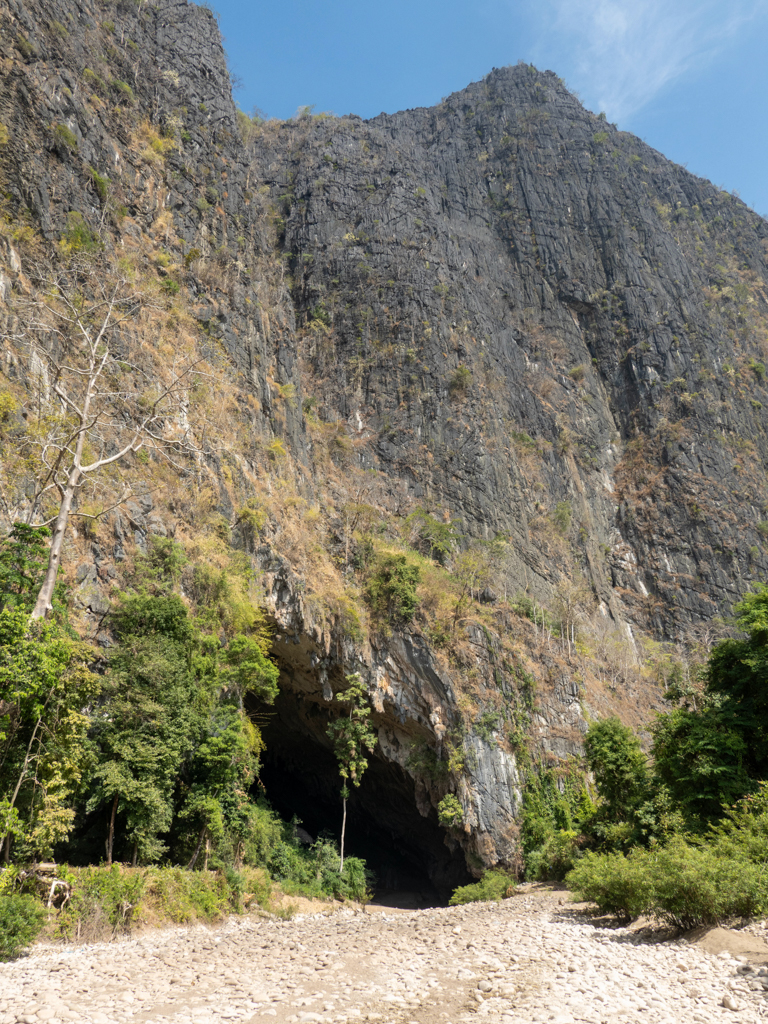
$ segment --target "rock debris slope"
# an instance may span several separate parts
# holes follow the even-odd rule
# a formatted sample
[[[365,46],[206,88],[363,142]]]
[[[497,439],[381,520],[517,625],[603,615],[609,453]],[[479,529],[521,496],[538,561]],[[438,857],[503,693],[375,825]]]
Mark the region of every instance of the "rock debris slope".
[[[232,921],[221,929],[179,929],[120,943],[65,949],[41,948],[26,959],[1,966],[0,1024],[77,1021],[86,1024],[122,1024],[129,1021],[166,1022],[275,1022],[279,1024],[343,1024],[347,1021],[430,1024],[642,1024],[705,1024],[733,1020],[754,1024],[764,1019],[768,973],[761,965],[705,953],[680,941],[647,945],[625,929],[603,929],[559,906],[556,896],[534,892],[496,904],[402,913],[341,911],[280,922]]]

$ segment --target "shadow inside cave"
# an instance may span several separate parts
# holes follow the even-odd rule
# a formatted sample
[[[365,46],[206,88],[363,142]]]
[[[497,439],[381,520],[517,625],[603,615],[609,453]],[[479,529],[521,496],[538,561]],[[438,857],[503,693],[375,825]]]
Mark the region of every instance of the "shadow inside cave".
[[[397,764],[386,760],[377,745],[358,789],[352,787],[348,803],[345,854],[363,858],[375,876],[375,905],[408,909],[444,904],[454,888],[472,881],[460,846],[440,827],[433,807],[425,817],[418,810],[414,780]],[[342,821],[341,781],[332,745],[326,733],[330,719],[329,706],[291,690],[282,688],[273,707],[257,709],[265,746],[260,777],[267,799],[284,819],[299,818],[302,828],[314,838],[325,832],[339,841]]]

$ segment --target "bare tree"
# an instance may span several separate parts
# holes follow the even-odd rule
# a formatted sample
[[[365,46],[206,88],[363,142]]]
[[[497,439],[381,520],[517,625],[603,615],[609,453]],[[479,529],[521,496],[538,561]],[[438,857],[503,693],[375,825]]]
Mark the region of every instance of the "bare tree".
[[[29,524],[52,526],[48,565],[31,617],[40,619],[49,612],[61,558],[62,545],[71,515],[87,515],[93,519],[116,507],[130,495],[131,487],[124,479],[110,480],[111,499],[96,515],[79,511],[73,506],[85,483],[103,476],[130,454],[149,448],[167,458],[202,453],[202,447],[193,439],[185,414],[186,394],[199,371],[199,361],[157,366],[157,360],[142,360],[143,366],[131,361],[122,333],[143,307],[139,296],[131,292],[123,280],[101,280],[91,267],[87,274],[80,268],[46,276],[37,297],[20,303],[16,310],[18,334],[6,335],[29,351],[29,408],[25,409],[27,424],[17,449],[27,470],[31,465],[35,479],[31,492],[25,495],[24,519]],[[3,495],[7,515],[12,519],[10,503]]]

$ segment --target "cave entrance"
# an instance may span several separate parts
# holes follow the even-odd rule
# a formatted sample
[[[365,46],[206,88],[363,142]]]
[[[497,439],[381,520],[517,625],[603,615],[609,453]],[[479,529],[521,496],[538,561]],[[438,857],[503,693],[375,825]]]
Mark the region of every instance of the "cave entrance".
[[[461,848],[453,841],[446,846],[446,831],[439,825],[434,808],[425,818],[417,808],[414,780],[397,764],[384,759],[378,747],[369,757],[369,764],[358,789],[352,787],[348,804],[345,855],[362,857],[375,875],[375,902],[391,905],[422,905],[444,903],[455,887],[471,881]],[[258,709],[265,746],[260,777],[271,805],[288,821],[295,815],[314,840],[323,831],[340,840],[342,812],[341,783],[332,744],[326,733],[330,718],[328,704],[288,689],[281,689],[273,707]]]

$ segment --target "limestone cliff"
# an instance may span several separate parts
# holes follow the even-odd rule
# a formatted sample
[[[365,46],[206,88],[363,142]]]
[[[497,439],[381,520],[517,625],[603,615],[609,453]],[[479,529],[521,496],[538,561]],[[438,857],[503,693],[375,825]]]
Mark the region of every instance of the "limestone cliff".
[[[266,730],[268,787],[305,786],[304,805],[329,806],[336,775],[325,730],[334,695],[348,672],[360,671],[369,683],[379,740],[370,777],[355,799],[373,843],[392,836],[443,885],[494,861],[513,864],[525,757],[556,759],[578,751],[585,715],[613,710],[638,723],[660,694],[637,668],[639,632],[667,641],[723,612],[768,566],[768,386],[768,224],[740,203],[584,109],[555,76],[524,65],[500,69],[436,106],[371,119],[306,115],[290,122],[254,123],[236,113],[217,25],[211,11],[176,0],[148,4],[83,0],[1,0],[0,172],[4,195],[0,238],[4,381],[21,396],[28,370],[13,311],[15,296],[34,294],[33,269],[65,257],[83,224],[103,260],[127,274],[157,307],[157,343],[172,346],[184,332],[227,380],[209,401],[221,414],[219,453],[171,484],[134,464],[143,497],[105,517],[97,537],[73,533],[66,566],[83,629],[95,634],[126,563],[151,533],[173,534],[203,556],[199,536],[222,536],[250,557],[276,628],[274,653],[282,669],[282,697]],[[410,626],[381,622],[365,605],[366,544],[402,543],[414,511],[455,530]],[[501,544],[481,587],[467,589],[472,612],[461,617],[457,559],[461,549],[485,552],[494,538]],[[462,818],[438,823],[437,808],[449,792],[462,804]],[[450,615],[439,603],[452,586]]]

